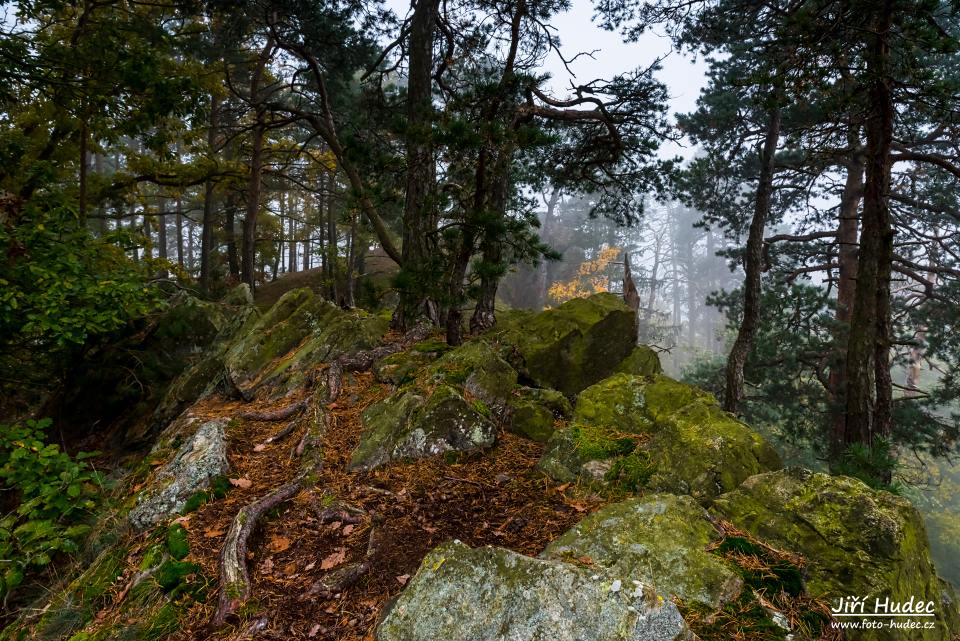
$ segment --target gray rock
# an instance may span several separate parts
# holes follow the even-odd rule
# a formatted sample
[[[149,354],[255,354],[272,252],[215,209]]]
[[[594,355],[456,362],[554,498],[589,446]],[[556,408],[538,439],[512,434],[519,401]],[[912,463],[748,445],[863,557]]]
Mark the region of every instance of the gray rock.
[[[655,494],[611,504],[590,515],[547,547],[540,557],[559,560],[589,557],[595,565],[615,574],[652,585],[661,593],[680,597],[684,602],[699,604],[716,611],[739,594],[743,584],[738,574],[719,557],[707,551],[707,547],[721,537],[708,520],[706,511],[690,497],[665,494]]]
[[[451,387],[440,384],[427,399],[412,391],[401,391],[368,408],[362,415],[363,429],[360,442],[351,459],[350,469],[372,469],[393,460],[407,458],[423,458],[450,451],[467,451],[486,448],[494,445],[497,427]]]
[[[148,487],[140,495],[128,518],[134,527],[141,530],[149,528],[183,508],[186,502],[194,493],[208,488],[213,478],[227,473],[229,469],[225,432],[226,420],[215,420],[204,423],[178,450],[172,460],[157,470],[148,483]]]
[[[587,569],[557,561],[533,559],[507,550],[489,547],[474,549],[454,541],[438,547],[425,557],[417,574],[385,615],[375,633],[378,641],[688,641],[695,638],[674,604],[646,586],[637,585],[628,580],[597,576]]]
[[[554,431],[538,464],[539,469],[554,479],[566,482],[581,478],[596,480],[596,472],[603,468],[592,461],[611,461],[611,477],[602,479],[633,491],[643,488],[662,492],[689,494],[705,505],[723,492],[732,490],[751,475],[780,467],[780,460],[773,448],[758,434],[721,409],[713,397],[698,389],[663,376],[637,376],[620,373],[593,385],[579,394],[572,423],[567,428]]]

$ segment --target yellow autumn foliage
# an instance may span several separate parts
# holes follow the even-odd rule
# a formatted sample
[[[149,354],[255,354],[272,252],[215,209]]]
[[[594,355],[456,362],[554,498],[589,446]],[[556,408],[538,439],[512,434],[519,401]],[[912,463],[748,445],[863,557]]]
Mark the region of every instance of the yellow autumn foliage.
[[[584,261],[579,267],[576,274],[570,281],[553,283],[548,290],[548,296],[552,304],[557,305],[571,299],[607,291],[607,279],[606,268],[620,255],[621,251],[618,247],[609,247],[601,250],[594,260]]]

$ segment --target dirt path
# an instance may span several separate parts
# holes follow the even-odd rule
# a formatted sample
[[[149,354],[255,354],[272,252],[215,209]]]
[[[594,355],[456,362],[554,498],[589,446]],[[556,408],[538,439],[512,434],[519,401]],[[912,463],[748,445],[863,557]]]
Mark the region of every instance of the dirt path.
[[[544,446],[501,431],[496,448],[486,452],[392,464],[372,472],[350,473],[345,469],[361,433],[360,415],[367,406],[387,396],[392,391],[365,372],[346,376],[339,400],[326,409],[328,426],[322,441],[323,465],[315,481],[269,516],[251,542],[248,558],[253,596],[228,626],[212,637],[204,629],[216,605],[215,595],[193,608],[178,638],[370,640],[383,607],[414,574],[426,552],[445,540],[458,539],[472,546],[497,545],[532,555],[601,504],[597,497],[586,497],[576,488],[551,482],[534,469]],[[205,576],[218,577],[217,563],[225,534],[239,509],[296,477],[301,461],[290,455],[313,416],[307,411],[291,434],[274,444],[262,445],[288,422],[234,421],[228,430],[231,476],[236,486],[226,498],[206,504],[189,516],[190,560],[202,565]],[[272,411],[297,398],[275,402],[247,404],[213,399],[197,410],[205,416],[235,416],[244,410]],[[360,572],[351,586],[327,595],[323,588],[338,576]]]

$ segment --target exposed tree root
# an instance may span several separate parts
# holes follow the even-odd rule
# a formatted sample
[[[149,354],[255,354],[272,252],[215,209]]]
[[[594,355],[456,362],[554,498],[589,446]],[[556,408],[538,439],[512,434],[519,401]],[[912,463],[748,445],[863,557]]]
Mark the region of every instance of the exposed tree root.
[[[339,500],[324,508],[315,501],[312,502],[312,506],[320,524],[327,524],[332,522],[339,521],[345,524],[358,524],[367,513],[361,509]]]
[[[329,598],[353,586],[370,571],[370,560],[365,560],[361,562],[350,563],[330,572],[312,586],[304,596],[315,597],[323,599]]]
[[[354,372],[367,371],[381,359],[409,348],[414,344],[423,340],[429,336],[433,329],[432,325],[425,323],[421,323],[405,335],[398,341],[381,345],[375,348],[353,354],[343,355],[336,359],[327,370],[328,403],[336,401],[341,391],[343,375],[347,372]]]
[[[285,438],[294,431],[298,423],[297,419],[288,423],[285,427],[263,441],[258,447],[268,445],[279,441]]]
[[[209,624],[213,629],[221,627],[228,617],[250,597],[250,581],[246,562],[249,539],[262,517],[266,512],[292,498],[301,490],[303,479],[300,477],[241,509],[234,518],[225,540],[220,559],[220,594],[217,608]]]
[[[239,414],[239,418],[247,420],[262,421],[281,421],[291,417],[302,412],[308,408],[312,397],[308,397],[289,405],[276,410],[263,412],[244,412]]]

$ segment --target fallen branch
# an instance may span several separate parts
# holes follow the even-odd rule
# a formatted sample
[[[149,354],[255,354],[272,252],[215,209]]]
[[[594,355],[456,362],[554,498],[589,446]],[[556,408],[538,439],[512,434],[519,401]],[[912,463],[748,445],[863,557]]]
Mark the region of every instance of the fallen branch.
[[[343,355],[337,358],[330,366],[327,371],[328,402],[336,401],[342,389],[342,381],[344,373],[367,371],[372,368],[374,364],[386,357],[409,348],[414,344],[423,340],[429,336],[433,327],[427,323],[421,323],[402,337],[399,341],[382,345],[372,349],[348,355]]]
[[[300,491],[302,480],[299,478],[282,486],[273,492],[242,508],[234,518],[226,537],[220,558],[220,594],[217,608],[209,624],[214,629],[222,626],[228,617],[249,598],[251,587],[246,563],[249,539],[264,514],[273,508],[292,498]]]
[[[244,412],[239,414],[239,418],[247,420],[272,422],[284,420],[302,412],[308,408],[311,400],[309,396],[301,400],[277,410],[262,412]]]

